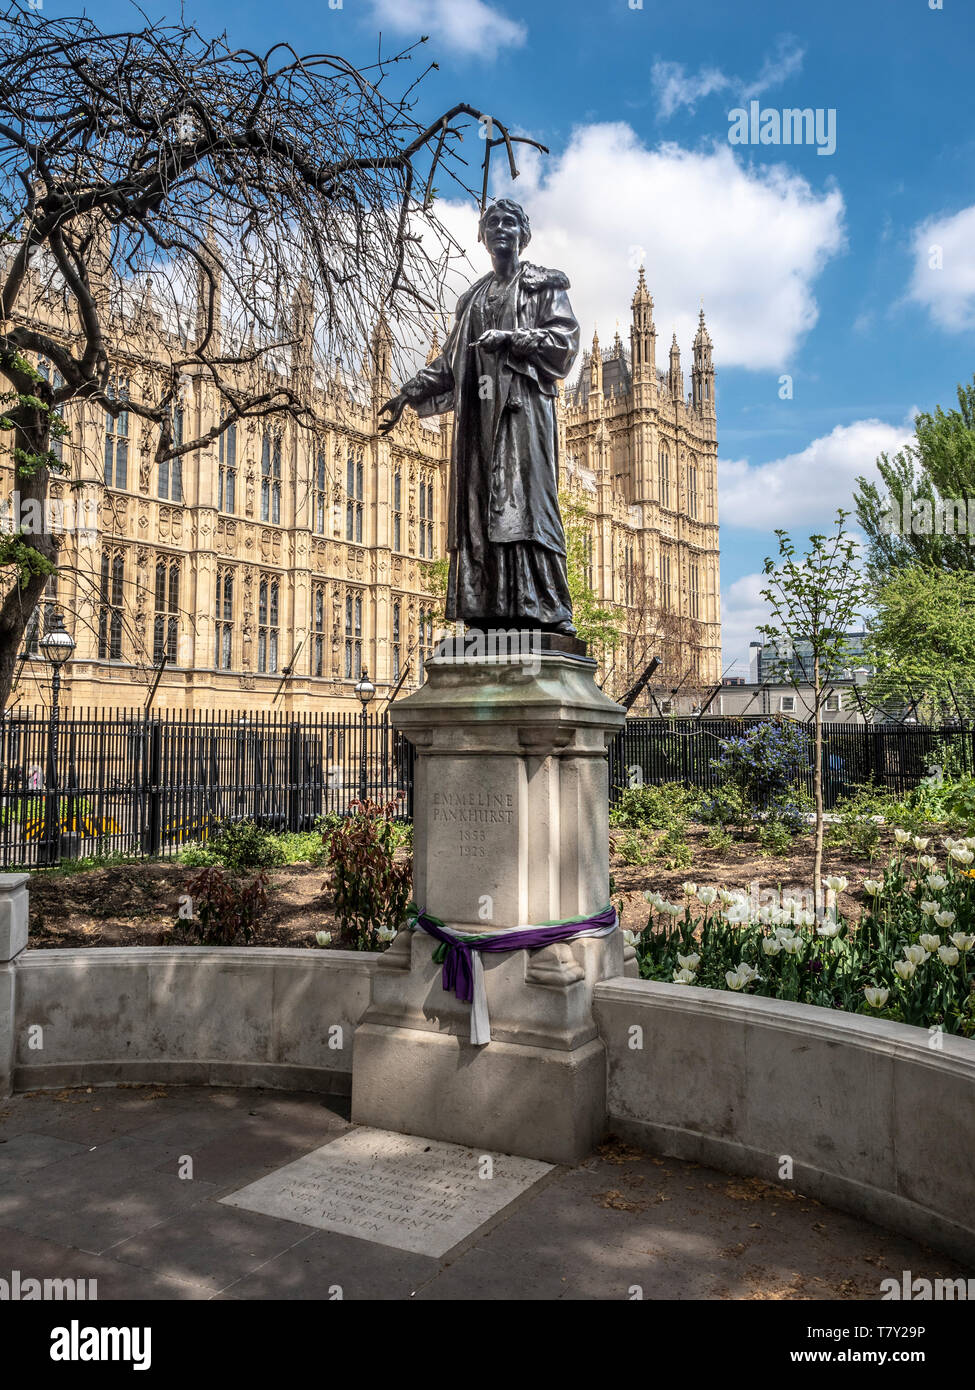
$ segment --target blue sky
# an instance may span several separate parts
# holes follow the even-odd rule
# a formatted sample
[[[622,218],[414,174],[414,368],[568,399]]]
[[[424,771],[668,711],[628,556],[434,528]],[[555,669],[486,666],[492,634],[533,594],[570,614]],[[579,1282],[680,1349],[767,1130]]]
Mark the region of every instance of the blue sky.
[[[532,259],[567,269],[587,341],[595,323],[606,345],[618,321],[625,339],[636,266],[642,258],[655,303],[659,362],[675,327],[686,361],[702,296],[716,350],[725,661],[743,660],[761,612],[758,576],[778,525],[801,537],[827,524],[881,449],[895,449],[909,437],[912,411],[953,404],[956,384],[975,375],[975,6],[963,0],[816,0],[815,5],[769,0],[669,2],[621,0],[355,0],[221,5],[197,0],[188,16],[203,32],[223,30],[241,45],[264,47],[284,38],[301,51],[331,51],[365,63],[374,55],[380,28],[391,50],[429,34],[418,60],[439,63],[423,84],[422,106],[431,116],[463,98],[550,146],[549,158],[524,160],[517,188],[533,218]],[[754,99],[763,107],[835,110],[836,152],[819,155],[815,145],[729,145],[729,111]],[[101,25],[132,24],[129,6],[97,0],[87,10]],[[445,220],[472,248],[470,208],[445,207]],[[174,13],[174,4],[146,5],[152,19]],[[793,399],[780,399],[782,375],[792,377]]]

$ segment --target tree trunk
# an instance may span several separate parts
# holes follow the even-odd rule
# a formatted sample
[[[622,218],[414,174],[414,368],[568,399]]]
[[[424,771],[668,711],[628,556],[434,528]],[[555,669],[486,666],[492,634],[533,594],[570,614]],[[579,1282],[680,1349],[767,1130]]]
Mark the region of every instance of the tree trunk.
[[[39,558],[47,563],[30,572],[25,581],[11,559],[6,576],[13,581],[0,602],[0,715],[6,710],[11,694],[25,630],[44,592],[58,556],[59,538],[47,530],[49,522],[48,507],[49,469],[40,466],[32,474],[21,476],[18,456],[14,454],[14,493],[19,494],[20,514],[13,514],[12,536],[7,539],[19,539],[27,549],[36,551]],[[49,414],[20,405],[7,416],[14,422],[13,448],[27,455],[46,454],[50,446]],[[40,516],[39,526],[18,536],[22,518],[33,521],[32,512]],[[39,383],[30,389],[40,396],[45,383]],[[37,508],[25,508],[25,503],[37,502]]]
[[[822,878],[824,826],[822,760],[822,719],[820,697],[820,670],[818,656],[814,662],[814,737],[815,755],[814,778],[815,828],[814,857],[814,901],[818,917],[824,904]]]

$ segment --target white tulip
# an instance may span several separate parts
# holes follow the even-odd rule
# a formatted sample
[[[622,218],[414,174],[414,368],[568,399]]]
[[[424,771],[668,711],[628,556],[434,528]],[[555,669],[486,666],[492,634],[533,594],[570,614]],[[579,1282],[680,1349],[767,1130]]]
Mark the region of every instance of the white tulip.
[[[729,905],[738,900],[740,896],[727,890],[720,890],[718,895],[723,905]]]
[[[864,891],[871,896],[877,896],[882,893],[884,885],[882,880],[866,879],[863,884]]]
[[[623,930],[624,941],[627,946],[636,946],[640,935],[628,929]]]
[[[941,961],[948,966],[954,966],[958,964],[960,958],[958,949],[953,946],[941,946],[937,953]]]
[[[740,991],[745,985],[746,981],[736,973],[730,971],[726,973],[726,980],[728,988],[735,991]]]
[[[319,931],[315,933],[316,944],[321,947],[328,947],[332,940],[332,934],[328,931]]]
[[[954,946],[960,951],[964,952],[970,950],[975,944],[975,935],[967,934],[962,932],[958,932],[951,935],[950,939]]]
[[[685,896],[692,897],[697,896],[698,890],[697,885],[691,882],[683,882],[682,887]]]
[[[957,862],[966,866],[971,864],[975,859],[975,853],[962,844],[954,847],[950,852],[950,857]]]
[[[702,904],[707,906],[713,903],[717,896],[717,890],[713,887],[703,887],[698,889],[698,897]]]
[[[929,837],[920,837],[915,835],[912,840],[913,845],[916,850],[920,852],[926,849],[930,841]]]
[[[947,886],[947,880],[943,875],[932,873],[927,875],[926,883],[935,891],[939,891],[943,889]]]
[[[840,929],[839,923],[834,921],[827,921],[816,929],[819,936],[825,938],[832,938],[836,936]]]
[[[935,857],[931,855],[921,855],[918,862],[920,867],[927,871],[933,870],[935,868],[937,861]]]
[[[936,913],[934,919],[938,926],[943,929],[947,929],[953,925],[956,919],[956,915],[953,911],[945,910],[941,910]]]
[[[975,851],[975,836],[974,836],[964,838],[963,842],[966,848]]]
[[[908,831],[897,828],[894,831],[894,836],[896,843],[902,845],[907,844],[912,837]]]
[[[660,894],[650,890],[646,890],[643,895],[645,900],[653,906],[659,908],[659,905],[662,900]]]
[[[913,978],[916,970],[916,965],[909,959],[904,961],[894,961],[894,969],[905,982]]]
[[[929,958],[929,954],[923,946],[917,944],[904,947],[904,955],[906,960],[916,966],[922,964]]]
[[[727,907],[722,915],[729,924],[740,925],[748,922],[749,918],[749,913],[747,904],[736,902]]]
[[[939,935],[922,933],[919,937],[919,943],[927,953],[934,953],[941,945],[941,940]]]
[[[380,942],[391,942],[397,934],[395,929],[390,927],[380,927],[377,931],[377,937]]]
[[[675,983],[687,985],[696,983],[696,977],[693,971],[688,969],[681,969],[673,971],[673,980]]]
[[[813,926],[816,920],[815,912],[810,909],[796,913],[795,919],[797,926],[809,927]]]
[[[920,907],[921,912],[927,917],[931,917],[940,910],[940,905],[937,901],[929,900],[922,900]]]
[[[782,942],[775,937],[762,937],[762,949],[765,954],[769,956],[774,956],[780,953],[782,949]]]
[[[867,1001],[873,1008],[882,1008],[886,1003],[889,996],[889,991],[887,988],[872,986],[865,986],[864,991]]]
[[[841,893],[847,888],[848,884],[847,878],[842,876],[830,876],[823,880],[826,887],[830,890],[836,893]]]
[[[782,948],[788,955],[796,955],[803,949],[803,942],[801,938],[795,936],[790,938],[786,938],[782,940]]]
[[[677,957],[680,967],[684,970],[693,972],[697,970],[701,958],[698,953],[692,953],[686,956],[678,952]]]

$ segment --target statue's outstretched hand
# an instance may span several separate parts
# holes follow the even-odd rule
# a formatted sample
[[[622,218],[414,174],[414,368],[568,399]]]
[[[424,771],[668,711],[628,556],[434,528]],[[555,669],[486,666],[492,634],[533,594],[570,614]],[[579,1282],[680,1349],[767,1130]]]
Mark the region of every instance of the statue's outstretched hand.
[[[406,398],[401,392],[387,401],[380,409],[379,415],[389,413],[389,419],[379,421],[378,428],[380,434],[385,435],[389,433],[399,421],[408,402]]]

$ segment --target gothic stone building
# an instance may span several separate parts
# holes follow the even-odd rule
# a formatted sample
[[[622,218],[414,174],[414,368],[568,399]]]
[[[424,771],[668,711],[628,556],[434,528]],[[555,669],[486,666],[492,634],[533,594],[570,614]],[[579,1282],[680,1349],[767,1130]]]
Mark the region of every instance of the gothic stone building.
[[[420,684],[438,627],[433,562],[444,554],[450,419],[422,422],[409,410],[388,438],[377,433],[377,410],[391,392],[389,332],[378,329],[360,374],[317,379],[317,414],[328,423],[314,432],[293,423],[242,421],[207,448],[176,462],[155,464],[153,440],[135,413],[113,417],[87,404],[66,406],[63,450],[71,478],[52,484],[53,498],[71,504],[82,529],[70,532],[47,600],[61,609],[78,646],[66,669],[62,698],[72,709],[141,706],[165,656],[153,703],[157,709],[214,711],[358,709],[352,686],[365,667],[378,687],[377,705]],[[619,340],[607,354],[595,343],[576,384],[558,398],[566,485],[590,528],[590,584],[600,604],[622,615],[627,637],[605,662],[606,689],[621,696],[670,622],[671,655],[664,685],[688,673],[700,685],[720,680],[715,420],[711,345],[702,322],[694,345],[693,390],[685,400],[676,342],[666,377],[656,369],[652,302],[640,271],[628,355]],[[187,375],[174,428],[197,436],[212,425],[216,404],[206,380]],[[154,367],[131,324],[117,362],[115,389],[129,399]],[[11,702],[22,709],[47,701],[49,684],[33,633]],[[3,462],[2,494],[10,497],[13,481],[9,458]]]

